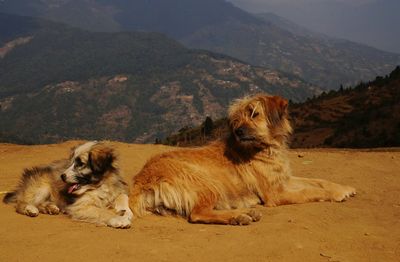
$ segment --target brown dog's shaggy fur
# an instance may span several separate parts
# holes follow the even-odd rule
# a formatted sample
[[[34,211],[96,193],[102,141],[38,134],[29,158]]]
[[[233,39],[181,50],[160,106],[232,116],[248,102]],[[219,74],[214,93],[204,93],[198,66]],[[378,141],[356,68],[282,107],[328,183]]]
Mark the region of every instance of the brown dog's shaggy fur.
[[[95,142],[88,142],[73,149],[69,159],[55,162],[47,166],[35,167],[24,171],[19,185],[15,191],[7,194],[3,200],[6,204],[14,202],[18,213],[33,217],[37,216],[41,213],[55,215],[64,212],[74,219],[119,228],[126,228],[130,227],[132,215],[128,202],[128,190],[127,185],[119,174],[115,162],[115,156],[113,149],[103,143]]]
[[[246,209],[258,204],[272,206],[319,201],[341,201],[355,194],[354,188],[319,179],[310,179],[291,176],[289,164],[287,157],[287,139],[292,131],[288,118],[287,101],[279,97],[273,96],[259,95],[236,101],[229,110],[230,136],[225,140],[216,142],[204,147],[180,150],[169,152],[153,157],[134,178],[130,199],[130,205],[135,216],[140,216],[148,211],[164,214],[169,214],[173,213],[188,217],[189,221],[195,223],[209,223],[239,225],[246,225],[253,221],[258,221],[261,216],[258,211]]]

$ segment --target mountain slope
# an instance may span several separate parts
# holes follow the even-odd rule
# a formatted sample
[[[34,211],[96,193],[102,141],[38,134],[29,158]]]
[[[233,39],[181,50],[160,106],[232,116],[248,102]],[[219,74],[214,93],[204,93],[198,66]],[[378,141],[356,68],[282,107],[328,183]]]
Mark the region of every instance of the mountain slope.
[[[400,9],[400,2],[397,0],[279,0],[267,0],[263,1],[257,0],[227,0],[251,12],[271,12],[276,13],[308,28],[317,32],[323,32],[328,35],[366,44],[384,50],[400,53],[400,27],[394,25],[400,24],[400,18],[397,13]]]
[[[301,28],[270,14],[259,15],[255,16],[242,10],[223,0],[150,0],[146,1],[138,0],[29,0],[5,0],[0,3],[0,10],[6,12],[45,17],[95,31],[112,31],[129,30],[152,31],[164,33],[174,38],[189,47],[205,49],[212,51],[229,55],[251,64],[276,69],[296,75],[326,89],[337,89],[340,84],[353,85],[361,80],[368,80],[377,75],[387,74],[393,68],[400,63],[400,56],[348,41],[329,38],[321,38],[315,33],[307,33]]]
[[[63,25],[29,18],[22,18],[27,20],[26,24],[21,24],[15,32],[21,32],[14,35],[14,40],[29,37],[31,38],[27,43],[19,46],[0,59],[0,97],[6,94],[19,93],[38,89],[47,84],[70,80],[85,80],[91,77],[97,77],[107,75],[114,75],[121,72],[135,74],[168,73],[184,66],[190,62],[195,54],[176,42],[158,33],[89,33],[85,31],[67,27]],[[15,28],[18,24],[13,23],[15,17],[0,14],[0,19]],[[10,38],[7,31],[5,39]],[[11,21],[7,21],[9,17]]]
[[[238,20],[245,23],[256,24],[260,24],[261,21],[244,11],[227,2],[220,0],[204,0],[200,1],[196,0],[149,0],[145,1],[141,0],[28,0],[4,0],[0,2],[0,9],[2,12],[23,15],[44,17],[61,22],[65,22],[74,26],[94,31],[114,31],[118,30],[149,31],[161,32],[177,38],[187,35],[205,26],[216,24],[229,20]]]
[[[89,32],[42,20],[0,14],[0,20],[14,28],[12,36],[7,29],[4,34],[0,33],[3,45],[0,49],[0,135],[1,141],[32,143],[46,143],[75,138],[100,139],[112,139],[126,141],[148,142],[174,131],[182,125],[195,125],[201,123],[205,116],[220,117],[232,99],[248,94],[262,91],[282,95],[297,101],[303,100],[316,92],[317,88],[298,78],[275,71],[251,66],[232,58],[203,51],[187,49],[180,44],[158,33],[103,33]]]
[[[292,143],[292,147],[377,147],[400,146],[400,67],[398,67],[386,77],[377,77],[374,81],[360,84],[353,89],[339,90],[335,92],[331,92],[292,107],[291,113],[295,130],[295,135]]]
[[[318,37],[314,35],[305,35],[303,30],[295,30],[287,31],[269,20],[265,20],[264,24],[255,25],[229,21],[225,23],[203,28],[186,37],[181,40],[185,45],[194,48],[201,48],[230,55],[253,64],[269,68],[275,68],[285,72],[291,72],[311,82],[320,86],[326,90],[338,88],[340,84],[353,85],[362,80],[368,80],[378,75],[387,73],[400,62],[400,56],[348,41],[335,39]]]
[[[291,146],[295,148],[314,147],[342,147],[359,148],[400,146],[400,67],[396,67],[388,76],[378,77],[373,81],[366,83],[362,83],[352,89],[341,89],[337,91],[331,91],[313,99],[308,99],[307,102],[290,105],[290,112],[291,120],[294,130]],[[200,145],[225,135],[228,129],[226,119],[220,119],[214,122],[209,120],[196,128],[183,128],[177,133],[166,138],[162,143],[173,145]]]

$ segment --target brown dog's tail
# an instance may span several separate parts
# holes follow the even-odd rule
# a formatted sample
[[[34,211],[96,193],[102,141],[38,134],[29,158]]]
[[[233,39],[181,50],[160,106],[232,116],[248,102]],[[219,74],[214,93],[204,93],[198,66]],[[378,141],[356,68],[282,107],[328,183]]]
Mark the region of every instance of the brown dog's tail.
[[[161,182],[160,184],[154,185],[151,189],[143,190],[141,189],[141,185],[137,184],[134,185],[129,197],[130,207],[135,217],[140,217],[150,212],[159,214],[160,215],[172,215],[170,214],[180,215],[187,218],[193,208],[195,201],[197,197],[195,192],[189,190],[184,186],[173,187],[169,183]]]
[[[15,203],[17,199],[17,195],[16,192],[9,192],[8,194],[7,192],[3,199],[3,202],[7,204],[11,203]]]
[[[129,205],[135,217],[141,217],[148,213],[146,209],[147,209],[147,205],[151,204],[149,203],[145,203],[147,202],[145,196],[138,190],[134,190],[135,192],[129,196]]]

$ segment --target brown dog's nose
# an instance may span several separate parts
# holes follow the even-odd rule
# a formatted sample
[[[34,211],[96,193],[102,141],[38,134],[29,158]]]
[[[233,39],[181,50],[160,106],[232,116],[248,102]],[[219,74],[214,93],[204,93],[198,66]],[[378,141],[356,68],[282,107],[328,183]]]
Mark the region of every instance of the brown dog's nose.
[[[237,128],[235,131],[235,134],[240,138],[244,136],[245,134],[245,128],[243,127],[239,127],[241,128]]]
[[[66,182],[66,175],[65,174],[61,174],[61,179],[64,181],[62,182]]]

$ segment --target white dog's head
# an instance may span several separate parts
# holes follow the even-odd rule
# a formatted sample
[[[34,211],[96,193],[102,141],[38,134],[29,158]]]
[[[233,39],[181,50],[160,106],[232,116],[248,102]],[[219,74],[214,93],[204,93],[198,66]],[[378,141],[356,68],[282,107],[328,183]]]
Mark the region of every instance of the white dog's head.
[[[107,173],[116,171],[115,163],[116,157],[112,148],[102,143],[96,141],[92,141],[81,145],[73,149],[70,158],[70,165],[61,175],[61,179],[68,185],[67,189],[67,193],[70,194],[78,195],[82,194],[88,190],[96,187]]]

